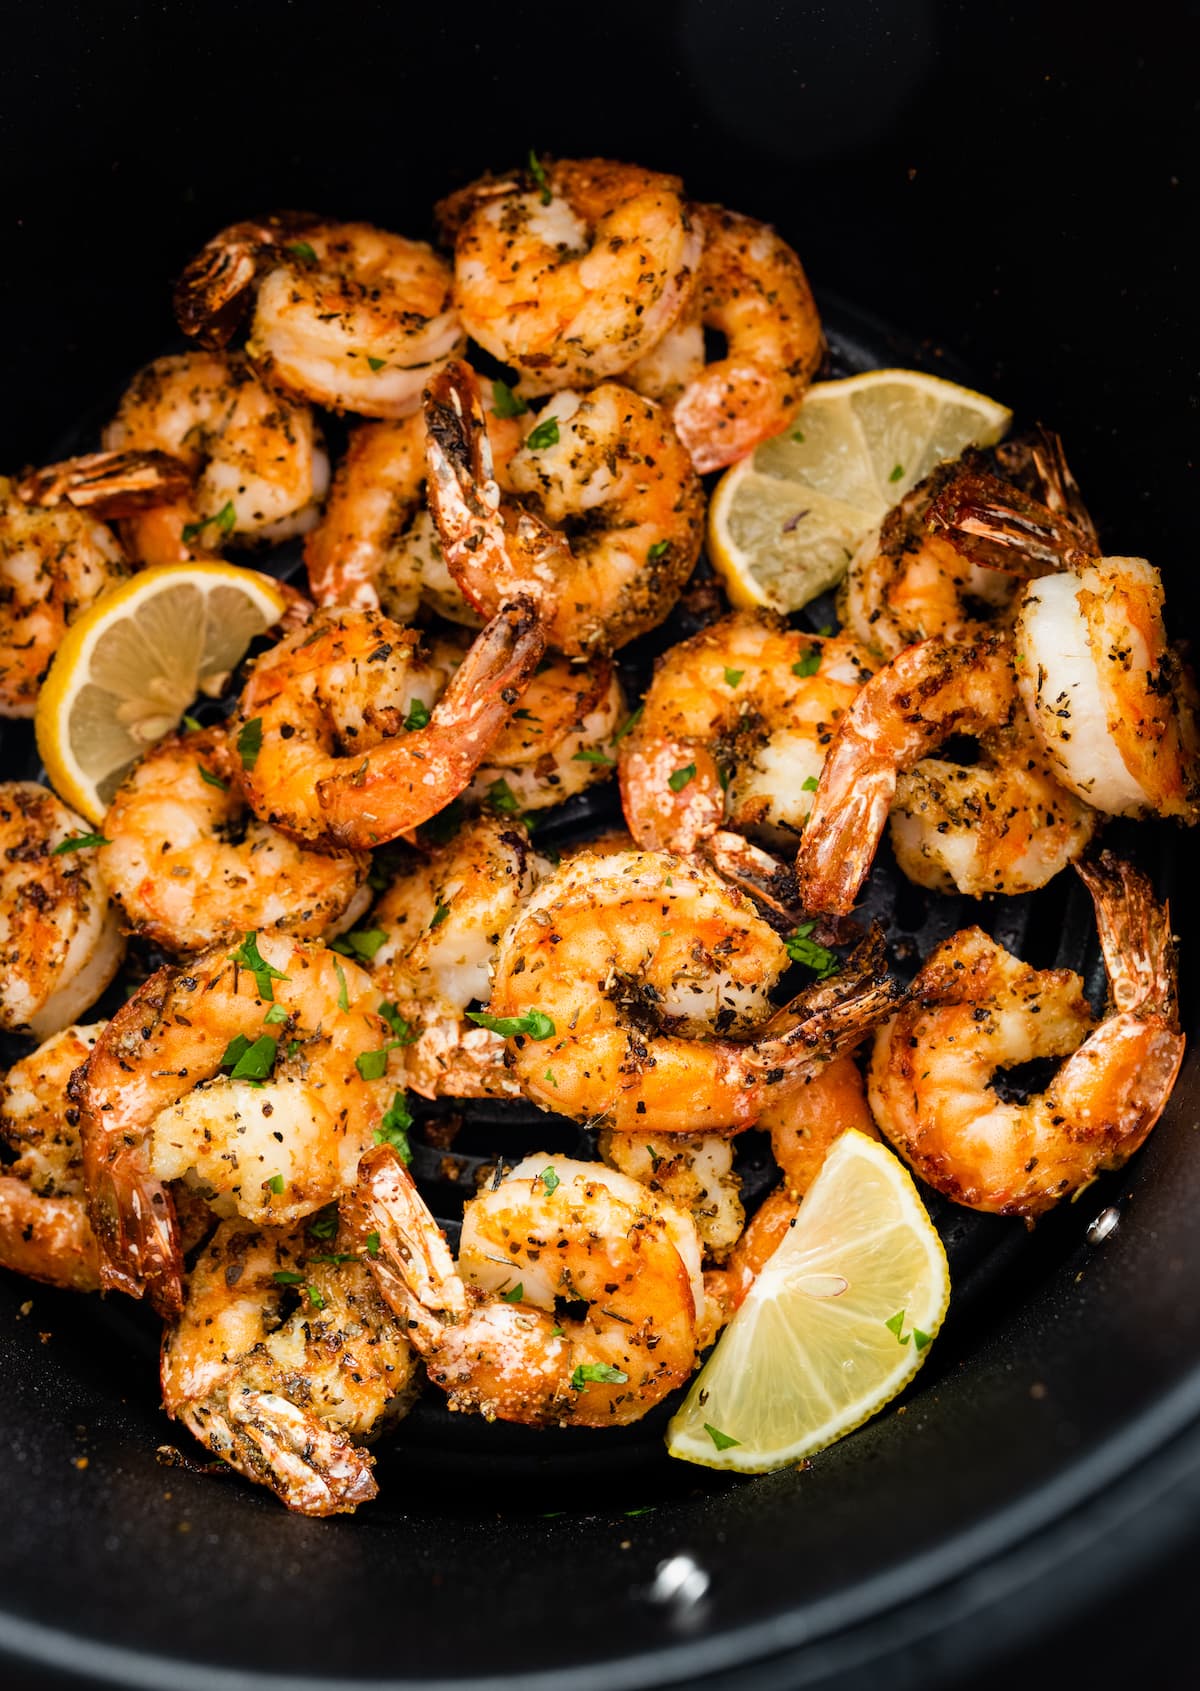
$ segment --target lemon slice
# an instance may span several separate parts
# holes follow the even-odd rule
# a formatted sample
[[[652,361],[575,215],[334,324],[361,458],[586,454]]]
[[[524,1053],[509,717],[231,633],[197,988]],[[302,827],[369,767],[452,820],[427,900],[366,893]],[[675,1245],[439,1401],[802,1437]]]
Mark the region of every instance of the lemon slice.
[[[277,583],[260,573],[216,562],[160,566],[143,570],[100,599],[68,629],[38,698],[35,722],[36,743],[51,784],[62,798],[94,824],[99,824],[123,775],[151,744],[173,730],[199,691],[216,694],[253,639],[280,619],[287,601]]]
[[[951,1290],[945,1253],[904,1165],[884,1146],[851,1129],[836,1142],[802,1204],[796,1222],[763,1269],[666,1431],[670,1455],[710,1467],[762,1473],[799,1461],[858,1427],[892,1399],[917,1372],[945,1315]]]
[[[943,459],[956,457],[970,445],[989,445],[1002,438],[1012,413],[996,401],[945,380],[909,370],[889,369],[813,385],[790,429],[764,443],[725,473],[715,491],[709,509],[709,553],[735,606],[767,606],[784,612],[798,609],[839,580],[855,550],[891,506]]]

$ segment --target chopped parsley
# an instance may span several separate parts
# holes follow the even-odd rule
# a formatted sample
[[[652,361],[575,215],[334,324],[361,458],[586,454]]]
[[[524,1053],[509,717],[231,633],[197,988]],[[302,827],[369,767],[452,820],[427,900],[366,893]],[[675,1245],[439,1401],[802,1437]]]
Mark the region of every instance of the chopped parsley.
[[[479,1026],[507,1038],[524,1035],[538,1041],[553,1037],[556,1031],[555,1024],[551,1017],[536,1008],[520,1016],[494,1016],[484,1012],[467,1012],[467,1018]]]
[[[524,445],[532,450],[541,450],[559,443],[558,417],[550,416],[537,424],[525,437]]]
[[[801,790],[807,792],[814,792],[818,789],[819,781],[817,777],[810,775],[803,781]]]
[[[745,671],[740,669],[735,669],[726,667],[724,671],[724,678],[727,685],[732,688],[736,688],[744,677]]]
[[[630,1377],[625,1372],[612,1365],[601,1363],[577,1365],[571,1377],[570,1386],[573,1391],[581,1391],[587,1383],[626,1383]]]
[[[182,537],[185,545],[197,540],[206,527],[215,526],[222,536],[227,536],[232,532],[236,524],[236,512],[232,501],[227,501],[220,511],[211,516],[200,519],[193,523],[185,524],[182,531]]]
[[[376,373],[380,370],[385,367],[387,361],[384,359],[367,355],[367,362],[372,372]]]
[[[552,1196],[561,1183],[559,1178],[554,1168],[548,1166],[541,1174],[541,1179],[547,1196]]]
[[[799,924],[792,934],[785,939],[785,947],[790,958],[816,971],[818,979],[822,980],[830,977],[838,972],[840,965],[835,953],[809,938],[817,924],[814,918]]]
[[[374,1143],[389,1145],[396,1153],[407,1166],[411,1161],[411,1149],[407,1134],[414,1120],[407,1106],[407,1098],[404,1092],[396,1091],[393,1096],[392,1103],[374,1132]]]
[[[513,1305],[523,1300],[524,1294],[523,1282],[518,1282],[518,1284],[510,1290],[506,1291],[501,1294],[502,1300]]]
[[[228,783],[201,764],[196,765],[202,780],[208,785],[225,793],[229,790]]]
[[[337,1001],[338,1009],[344,1012],[349,1010],[349,1000],[346,980],[344,972],[340,963],[335,963],[334,967],[339,986]]]
[[[518,801],[506,779],[500,778],[490,784],[487,790],[488,799],[493,808],[504,814],[517,815],[521,809]]]
[[[409,709],[403,725],[406,730],[413,731],[425,728],[431,720],[431,714],[425,703],[417,698],[410,701]]]
[[[530,173],[539,189],[542,204],[547,205],[551,203],[553,197],[545,170],[534,149],[531,148],[528,156]]]
[[[338,1231],[339,1219],[337,1206],[334,1204],[319,1212],[307,1224],[307,1231],[313,1236],[319,1239],[333,1238]]]
[[[362,959],[368,961],[373,958],[388,938],[387,932],[378,928],[354,930],[339,936],[331,942],[330,948],[343,956]]]
[[[917,1351],[920,1352],[929,1345],[932,1336],[917,1328],[913,1328],[911,1335]]]
[[[302,1273],[291,1271],[275,1271],[272,1276],[276,1284],[287,1286],[302,1284],[305,1278]]]
[[[890,473],[888,479],[890,483],[896,483],[901,479],[904,473],[903,466],[897,463]]]
[[[289,1013],[283,1006],[273,1002],[263,1018],[266,1025],[277,1025],[288,1022]]]
[[[389,1053],[398,1046],[399,1041],[389,1041],[381,1048],[360,1053],[355,1059],[355,1065],[362,1079],[369,1081],[381,1079],[386,1074]]]
[[[203,731],[203,724],[197,719],[191,715],[185,714],[182,719],[183,724],[186,729],[191,732],[199,732]]]
[[[819,671],[821,664],[822,656],[820,648],[813,646],[798,661],[791,666],[793,675],[803,678],[810,677]]]
[[[272,980],[288,980],[286,974],[276,969],[263,959],[258,948],[258,936],[256,931],[249,931],[244,934],[243,944],[230,956],[230,960],[253,974],[260,999],[270,1002],[274,1001]]]
[[[704,1428],[718,1451],[739,1446],[741,1442],[705,1421]]]
[[[668,785],[673,792],[678,793],[684,789],[694,778],[696,774],[696,766],[694,762],[674,771],[668,778]]]
[[[613,734],[610,743],[616,745],[635,727],[640,720],[645,706],[639,705]]]
[[[791,439],[798,443],[803,443],[805,440],[805,435],[803,431],[799,430],[796,430],[791,433]]]
[[[572,760],[598,765],[612,765],[613,761],[602,751],[596,748],[582,748],[574,753]]]
[[[429,931],[433,931],[440,927],[447,919],[450,913],[449,905],[439,902],[429,925]]]
[[[407,1045],[415,1042],[418,1035],[406,1018],[400,1013],[395,1002],[383,1000],[377,1008],[377,1012],[392,1030],[396,1045]]]
[[[492,409],[495,416],[500,419],[511,419],[525,414],[528,410],[528,405],[508,384],[501,380],[492,380]]]
[[[221,1066],[231,1068],[231,1080],[265,1081],[271,1075],[277,1058],[278,1044],[274,1037],[264,1034],[252,1042],[244,1035],[239,1034],[229,1042],[221,1059]]]
[[[106,845],[112,842],[99,833],[85,833],[61,841],[53,850],[51,855],[62,855],[85,849]]]
[[[285,1186],[284,1178],[282,1174],[277,1174],[269,1178],[264,1184],[276,1195],[280,1195],[284,1192]]]
[[[368,1255],[372,1257],[378,1257],[380,1246],[380,1236],[379,1232],[374,1230],[367,1233],[365,1240],[365,1245]]]
[[[668,540],[663,539],[652,544],[647,551],[647,561],[654,562],[665,556],[669,549],[670,544]]]
[[[912,1335],[901,1335],[905,1316],[905,1311],[901,1309],[884,1323],[885,1327],[893,1333],[899,1343],[906,1344]]]
[[[317,262],[317,253],[310,243],[301,240],[286,244],[285,250],[297,257],[309,262]]]
[[[261,717],[255,717],[246,722],[238,733],[236,741],[237,749],[241,759],[243,769],[248,771],[254,768],[261,750],[263,734],[263,726]]]

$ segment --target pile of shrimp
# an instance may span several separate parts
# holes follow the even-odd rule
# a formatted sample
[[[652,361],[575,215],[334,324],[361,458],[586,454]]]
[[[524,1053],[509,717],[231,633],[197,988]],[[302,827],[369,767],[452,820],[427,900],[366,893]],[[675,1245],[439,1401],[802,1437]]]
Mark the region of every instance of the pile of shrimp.
[[[664,650],[640,700],[622,650],[671,616],[701,555],[707,475],[789,427],[824,356],[821,327],[800,259],[769,225],[688,197],[676,176],[612,162],[529,158],[524,169],[470,183],[437,206],[438,243],[290,212],[220,230],[184,269],[174,303],[191,346],[135,374],[94,452],[0,481],[0,715],[28,718],[65,629],[133,571],[301,537],[308,584],[237,675],[231,709],[163,724],[95,827],[41,783],[0,782],[0,1025],[17,1054],[0,1085],[0,1266],[59,1288],[143,1299],[162,1322],[161,1387],[165,1411],[229,1466],[305,1515],[348,1514],[377,1493],[372,1449],[427,1387],[457,1411],[539,1427],[614,1427],[641,1419],[689,1379],[789,1228],[833,1141],[850,1128],[886,1139],[928,1186],[956,1204],[1032,1220],[1133,1155],[1163,1112],[1183,1054],[1170,915],[1143,872],[1095,843],[1110,817],[1198,819],[1200,798],[1194,683],[1164,630],[1162,580],[1146,559],[1106,555],[1056,437],[1044,430],[937,467],[862,545],[840,590],[838,630],[719,607]],[[944,939],[904,989],[888,967],[887,934],[852,915],[881,848],[921,888],[993,902],[1078,874],[1093,903],[1110,996],[1094,1006],[1071,970],[1032,968],[974,925]],[[441,1167],[426,1100],[516,1099],[579,1127],[591,1161],[542,1150],[483,1169],[452,1249],[416,1179]],[[563,847],[562,806],[607,783],[624,825]],[[747,1129],[768,1136],[779,1183],[748,1220],[736,1152]],[[1015,1102],[995,1079],[1036,1057],[1058,1064],[1044,1090]],[[356,419],[331,470],[332,414]]]

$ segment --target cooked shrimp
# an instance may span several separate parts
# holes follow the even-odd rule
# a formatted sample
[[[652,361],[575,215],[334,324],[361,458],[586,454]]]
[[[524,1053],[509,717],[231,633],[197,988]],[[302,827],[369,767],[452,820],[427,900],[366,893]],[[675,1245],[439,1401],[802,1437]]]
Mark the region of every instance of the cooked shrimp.
[[[518,1021],[523,1030],[509,1040],[508,1062],[527,1096],[545,1109],[624,1132],[693,1133],[748,1127],[763,1113],[777,1084],[817,1069],[885,1013],[892,991],[873,954],[772,1016],[769,995],[789,961],[784,944],[738,892],[696,861],[650,851],[607,856],[584,852],[563,863],[533,895],[502,938],[494,969],[489,1014]]]
[[[207,1448],[253,1482],[270,1487],[291,1510],[314,1517],[348,1512],[377,1495],[370,1455],[358,1446],[403,1416],[414,1397],[415,1358],[397,1322],[346,1239],[314,1240],[301,1230],[257,1228],[233,1220],[219,1226],[186,1280],[182,1310],[163,1335],[161,1370],[164,1407]]]
[[[422,600],[445,617],[470,624],[479,621],[446,568],[433,519],[425,505],[426,429],[422,414],[396,421],[366,424],[353,431],[347,453],[338,466],[324,514],[305,542],[305,556],[311,593],[315,602],[384,610],[401,623],[412,621]],[[511,416],[501,417],[485,402],[486,428],[497,474],[502,478],[524,435],[519,422]]]
[[[898,865],[909,879],[932,890],[981,897],[992,894],[1013,895],[1038,889],[1083,853],[1100,821],[1100,815],[1057,782],[1038,738],[1020,711],[1011,724],[979,737],[979,759],[969,767],[930,757],[899,774],[889,820],[890,837]]]
[[[0,1082],[0,1136],[16,1159],[0,1169],[0,1266],[35,1279],[81,1291],[96,1291],[100,1285],[96,1242],[87,1216],[82,1177],[82,1155],[77,1126],[78,1113],[67,1097],[67,1083],[73,1070],[86,1060],[105,1024],[100,1023],[63,1029],[14,1066]]]
[[[32,782],[0,782],[0,1028],[27,1030],[42,1040],[68,1025],[97,1000],[119,968],[125,946],[92,845],[95,838],[87,823],[46,788]]]
[[[839,723],[830,746],[796,859],[796,873],[804,905],[814,911],[848,914],[871,865],[894,798],[899,775],[955,733],[983,735],[1007,725],[1017,704],[1011,643],[999,634],[979,631],[974,639],[953,643],[938,637],[904,650],[865,684]]]
[[[763,440],[783,431],[793,419],[823,356],[824,342],[816,306],[799,257],[770,226],[712,204],[691,208],[705,238],[695,301],[681,324],[628,373],[629,385],[653,397],[671,401],[674,424],[698,471],[705,474],[737,461]],[[705,366],[703,329],[718,331],[727,342],[724,356]]]
[[[378,1252],[369,1259],[385,1298],[401,1319],[433,1382],[447,1393],[451,1408],[531,1425],[615,1426],[636,1421],[691,1374],[696,1362],[696,1313],[702,1293],[699,1248],[690,1218],[662,1203],[637,1183],[599,1164],[581,1163],[543,1153],[523,1160],[501,1182],[465,1206],[458,1272],[442,1235],[398,1158],[383,1148],[366,1156],[350,1206],[359,1238],[378,1235]]]
[[[1162,814],[1194,823],[1200,815],[1200,743],[1194,680],[1166,639],[1162,618],[1163,592],[1159,572],[1143,559],[1114,557],[1087,562],[1076,571],[1042,577],[1025,588],[1016,637],[1019,690],[1058,780],[1100,811],[1127,815]]]
[[[254,309],[246,353],[273,387],[330,409],[383,418],[402,418],[419,409],[422,387],[434,367],[461,347],[464,333],[451,302],[451,269],[429,246],[362,223],[335,223],[306,218],[280,218],[231,226],[213,238],[187,268],[176,287],[176,309],[183,330],[210,345],[225,345],[252,298]]]
[[[465,789],[520,698],[544,650],[544,634],[527,600],[504,606],[478,637],[447,687],[445,670],[422,655],[417,634],[367,610],[326,609],[262,656],[253,667],[230,728],[237,737],[253,732],[261,749],[241,780],[255,815],[300,840],[363,850],[388,842],[439,812]]]
[[[532,811],[561,803],[611,775],[615,767],[614,736],[627,718],[626,700],[618,674],[609,659],[601,657],[584,664],[553,655],[543,660],[526,691],[521,705],[492,744],[470,790],[470,797],[489,800],[503,811]]]
[[[248,814],[239,782],[244,763],[222,728],[216,727],[172,736],[160,742],[136,764],[115,795],[102,825],[106,842],[99,854],[100,870],[133,931],[174,952],[193,953],[251,928],[314,937],[351,925],[369,903],[366,855],[347,852],[318,854]]]
[[[605,1129],[599,1134],[598,1151],[605,1162],[691,1217],[706,1258],[721,1260],[737,1242],[746,1224],[741,1198],[741,1180],[733,1169],[734,1140],[720,1134],[662,1136],[654,1133],[623,1133]]]
[[[967,1207],[1031,1219],[1087,1184],[1102,1170],[1119,1167],[1141,1146],[1166,1104],[1182,1060],[1184,1043],[1178,1020],[1175,958],[1167,907],[1157,904],[1146,876],[1106,851],[1094,865],[1076,865],[1093,898],[1111,994],[1111,1009],[1096,1023],[1079,977],[1069,970],[1035,970],[1012,956],[977,928],[960,931],[936,949],[914,982],[912,996],[894,1019],[878,1031],[870,1075],[870,1104],[885,1135],[929,1185]],[[1066,1058],[1046,1090],[1021,1103],[1002,1101],[990,1084],[997,1072],[1039,1057]]]
[[[311,528],[328,482],[328,461],[308,407],[293,405],[268,391],[244,359],[232,355],[195,351],[156,359],[134,378],[104,436],[104,446],[111,450],[158,449],[180,460],[193,478],[189,492],[127,518],[123,527],[131,556],[143,563],[169,563],[217,553],[228,540],[275,541]]]
[[[26,502],[10,479],[0,476],[0,717],[32,717],[44,675],[70,624],[108,589],[118,584],[127,573],[124,555],[114,535],[94,516],[67,503],[50,510]]]
[[[826,639],[790,629],[769,612],[734,612],[671,650],[658,663],[637,724],[620,745],[620,776],[623,805],[629,828],[641,845],[690,854],[721,827],[758,834],[771,844],[793,842],[802,831],[833,732],[874,665],[859,643],[842,637]]]
[[[407,1085],[425,1097],[520,1094],[503,1063],[505,1042],[499,1035],[467,1021],[466,1012],[474,1001],[488,999],[491,964],[501,935],[552,866],[532,848],[523,823],[486,814],[466,823],[448,843],[401,869],[374,908],[371,927],[387,936],[372,960],[373,977],[418,1033],[407,1055]]]
[[[527,593],[541,606],[550,642],[571,655],[618,647],[661,623],[673,606],[700,553],[704,493],[685,452],[659,408],[613,382],[586,393],[559,392],[530,426],[506,473],[515,498],[503,498],[494,470],[478,384],[468,366],[453,362],[431,382],[426,401],[430,502],[449,569],[470,602],[488,616],[512,593]]]
[[[279,935],[249,934],[234,952],[226,942],[188,961],[183,969],[161,969],[116,1013],[71,1089],[80,1111],[89,1212],[100,1243],[102,1284],[138,1296],[147,1290],[156,1308],[167,1316],[179,1310],[182,1273],[173,1205],[163,1182],[185,1178],[223,1213],[258,1223],[291,1223],[340,1196],[386,1113],[400,1070],[386,1024],[376,1013],[382,997],[363,970],[317,945]]]
[[[627,369],[669,330],[688,302],[701,252],[701,233],[693,225],[677,177],[604,160],[592,159],[537,165],[532,178],[485,179],[448,198],[439,208],[444,231],[455,240],[455,296],[466,332],[496,358],[522,372],[522,390],[535,395],[575,386],[590,387]]]

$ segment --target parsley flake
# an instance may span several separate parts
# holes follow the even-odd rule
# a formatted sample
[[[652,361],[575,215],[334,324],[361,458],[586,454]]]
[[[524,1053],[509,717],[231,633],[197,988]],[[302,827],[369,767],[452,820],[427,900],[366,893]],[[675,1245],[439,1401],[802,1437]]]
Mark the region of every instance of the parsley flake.
[[[596,748],[582,748],[573,754],[572,761],[578,761],[598,765],[612,765],[613,761],[602,751]]]
[[[705,1421],[702,1425],[718,1451],[739,1446],[741,1442]]]
[[[271,1075],[277,1058],[278,1044],[274,1037],[264,1034],[252,1042],[244,1035],[237,1035],[227,1046],[221,1060],[221,1067],[230,1067],[232,1080],[264,1081]]]
[[[412,699],[410,703],[409,709],[403,725],[406,730],[413,731],[425,728],[431,720],[431,714],[425,703],[419,699]]]
[[[817,777],[810,775],[803,781],[801,790],[807,792],[814,792],[818,789],[819,781]]]
[[[557,416],[550,416],[537,424],[525,437],[524,445],[531,450],[541,450],[559,443],[559,429]]]
[[[523,1282],[518,1282],[518,1284],[509,1291],[502,1292],[501,1296],[503,1301],[512,1304],[520,1303],[523,1299],[524,1293]]]
[[[388,937],[388,933],[380,928],[354,930],[338,937],[330,943],[330,948],[343,956],[362,959],[366,961],[373,959]]]
[[[201,764],[197,764],[197,768],[204,783],[223,792],[229,791],[228,783],[213,773]]]
[[[545,170],[534,149],[531,148],[528,156],[530,173],[539,189],[542,204],[546,205],[550,204],[553,197]]]
[[[53,850],[51,855],[62,855],[85,849],[106,845],[112,842],[99,833],[84,833],[61,841]]]
[[[334,967],[339,986],[337,1001],[338,1009],[344,1012],[349,1010],[349,1000],[346,980],[344,972],[340,963],[335,963]]]
[[[317,262],[317,253],[309,242],[301,240],[286,244],[285,250],[297,257],[309,262]]]
[[[380,1246],[380,1235],[378,1231],[373,1230],[367,1233],[365,1240],[365,1245],[368,1255],[372,1257],[378,1257]]]
[[[303,1283],[304,1277],[301,1273],[290,1271],[275,1271],[272,1276],[276,1284],[287,1286],[295,1285]]]
[[[610,743],[616,745],[633,730],[640,720],[645,706],[639,705],[613,734]]]
[[[283,1006],[273,1002],[263,1018],[266,1025],[279,1025],[288,1021],[289,1013]]]
[[[809,677],[817,673],[820,669],[822,657],[820,648],[813,646],[798,661],[791,666],[792,673],[801,678]]]
[[[198,732],[203,731],[203,724],[197,719],[191,715],[185,714],[182,719],[184,727],[190,732]]]
[[[732,688],[736,688],[744,677],[745,671],[740,669],[735,669],[726,667],[724,671],[724,678],[727,685]]]
[[[679,793],[693,780],[696,774],[696,766],[694,762],[674,771],[668,778],[668,785],[673,792]]]
[[[411,1162],[411,1149],[406,1132],[413,1122],[413,1118],[407,1106],[407,1095],[401,1091],[395,1091],[391,1105],[374,1132],[374,1143],[389,1145],[406,1165]]]
[[[814,918],[801,923],[785,941],[785,947],[790,958],[816,971],[818,980],[826,979],[839,972],[840,964],[835,953],[809,938],[817,924]]]
[[[433,931],[440,927],[447,919],[450,913],[450,907],[443,903],[439,903],[429,924],[429,931]]]
[[[888,479],[890,483],[896,483],[901,479],[904,473],[903,466],[897,463],[890,473]]]
[[[911,1334],[915,1347],[918,1352],[923,1351],[931,1342],[932,1335],[926,1333],[919,1329],[913,1328]]]
[[[500,777],[488,785],[487,794],[489,802],[500,813],[513,815],[518,814],[520,809],[519,801],[506,780]]]
[[[280,1195],[284,1192],[285,1186],[284,1178],[282,1174],[277,1174],[269,1178],[264,1184],[276,1195]]]
[[[314,1308],[321,1309],[325,1307],[325,1299],[319,1288],[309,1283],[305,1288],[310,1305]]]
[[[237,748],[244,770],[250,771],[254,768],[261,750],[263,734],[263,726],[261,717],[255,717],[246,722],[239,731],[236,741]]]
[[[536,1008],[520,1016],[494,1016],[484,1012],[467,1012],[467,1018],[479,1026],[507,1038],[525,1035],[538,1042],[553,1037],[556,1031],[555,1024],[551,1017]]]
[[[508,384],[501,380],[492,380],[492,412],[498,419],[511,419],[525,414],[528,410],[528,405]]]
[[[901,1309],[884,1323],[885,1327],[892,1332],[900,1344],[906,1344],[912,1335],[902,1335],[902,1329],[905,1315],[905,1311]]]
[[[190,544],[197,539],[205,529],[211,526],[216,527],[222,536],[228,536],[236,526],[236,512],[232,501],[227,501],[219,512],[183,526],[182,537],[185,544]]]
[[[665,556],[669,549],[670,541],[663,539],[652,544],[647,551],[647,561],[654,562]]]
[[[541,1179],[547,1196],[551,1196],[557,1189],[561,1182],[553,1167],[547,1167],[541,1174]]]
[[[384,359],[367,355],[367,362],[372,372],[376,373],[385,367],[387,361]]]
[[[601,1363],[577,1365],[571,1377],[570,1386],[573,1391],[581,1391],[587,1383],[626,1383],[629,1378],[628,1374],[612,1365]]]
[[[804,431],[796,430],[791,433],[791,439],[798,443],[804,443],[805,439]]]
[[[336,1203],[319,1212],[307,1222],[307,1230],[311,1235],[319,1239],[333,1238],[337,1233],[339,1222],[339,1216]]]
[[[272,980],[288,980],[287,975],[271,966],[261,955],[258,948],[258,935],[256,931],[246,931],[244,935],[243,943],[234,953],[230,954],[230,960],[249,971],[254,976],[259,997],[268,1002],[274,1002]]]
[[[382,1001],[377,1008],[377,1012],[387,1024],[395,1037],[394,1041],[395,1045],[407,1045],[415,1042],[418,1035],[406,1018],[400,1013],[395,1003],[391,1001]]]

